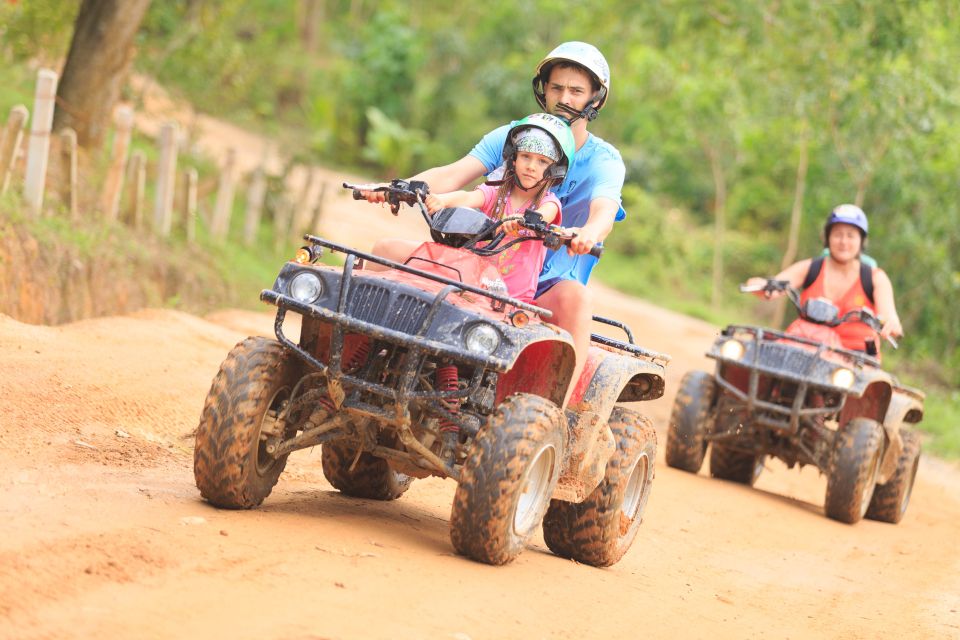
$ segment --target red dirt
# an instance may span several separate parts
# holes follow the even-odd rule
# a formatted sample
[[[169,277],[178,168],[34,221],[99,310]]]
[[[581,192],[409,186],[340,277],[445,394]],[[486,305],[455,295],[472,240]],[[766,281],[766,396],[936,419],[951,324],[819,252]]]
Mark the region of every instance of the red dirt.
[[[960,509],[960,469],[924,455],[910,509],[897,526],[865,521],[850,527],[823,517],[824,480],[814,469],[790,470],[772,461],[754,489],[676,471],[663,465],[664,432],[676,386],[686,369],[710,366],[702,354],[717,333],[714,327],[597,286],[597,312],[628,322],[642,345],[672,354],[665,398],[633,406],[651,417],[661,438],[656,482],[637,541],[622,561],[610,569],[596,569],[552,556],[540,537],[515,563],[502,567],[488,567],[453,555],[447,525],[455,484],[437,479],[418,480],[396,503],[351,499],[336,493],[323,478],[318,448],[293,454],[280,483],[261,508],[251,511],[218,511],[200,500],[192,475],[192,438],[210,382],[230,347],[250,334],[272,335],[272,314],[225,310],[200,318],[169,310],[153,310],[53,327],[26,325],[0,315],[0,508],[5,524],[0,542],[0,637],[48,637],[467,638],[776,637],[791,638],[960,637],[960,559],[957,544]],[[417,215],[393,218],[386,210],[355,202],[345,193],[330,197],[325,235],[367,250],[376,235],[425,236]],[[210,135],[208,149],[230,136]],[[323,178],[332,184],[345,177],[328,174]]]

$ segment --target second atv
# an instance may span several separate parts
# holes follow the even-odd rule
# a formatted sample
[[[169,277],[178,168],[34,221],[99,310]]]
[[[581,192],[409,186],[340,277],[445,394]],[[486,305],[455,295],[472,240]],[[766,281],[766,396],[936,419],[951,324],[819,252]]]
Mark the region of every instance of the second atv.
[[[710,447],[710,475],[752,486],[762,472],[765,456],[775,456],[790,466],[812,464],[828,477],[824,509],[827,517],[852,524],[865,517],[892,523],[900,522],[907,509],[916,475],[921,448],[918,434],[909,427],[923,418],[924,393],[901,385],[896,378],[881,368],[879,359],[864,352],[844,349],[833,327],[845,322],[862,321],[878,332],[881,324],[866,307],[838,317],[837,307],[825,299],[813,299],[801,304],[799,294],[785,281],[770,280],[761,288],[741,286],[741,291],[784,291],[799,311],[799,318],[784,332],[754,326],[731,325],[724,329],[707,354],[717,362],[715,374],[691,370],[683,378],[674,403],[667,438],[666,461],[669,466],[697,473]]]

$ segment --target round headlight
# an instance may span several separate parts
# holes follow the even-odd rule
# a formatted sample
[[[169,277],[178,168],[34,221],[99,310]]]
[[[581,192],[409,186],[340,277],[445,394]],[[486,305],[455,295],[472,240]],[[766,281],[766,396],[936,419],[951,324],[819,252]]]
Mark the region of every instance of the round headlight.
[[[743,344],[737,340],[731,339],[723,343],[720,348],[720,354],[723,358],[733,360],[738,360],[743,356],[745,348]]]
[[[319,277],[311,272],[302,272],[294,277],[291,281],[289,287],[289,292],[292,297],[298,301],[307,304],[311,304],[319,298],[323,291],[323,286]]]
[[[855,380],[855,375],[851,370],[844,368],[838,368],[833,373],[831,377],[831,381],[833,385],[842,388],[847,389],[851,387]]]
[[[500,344],[500,335],[490,324],[476,324],[467,330],[464,341],[467,349],[472,352],[483,355],[489,355],[496,351]]]

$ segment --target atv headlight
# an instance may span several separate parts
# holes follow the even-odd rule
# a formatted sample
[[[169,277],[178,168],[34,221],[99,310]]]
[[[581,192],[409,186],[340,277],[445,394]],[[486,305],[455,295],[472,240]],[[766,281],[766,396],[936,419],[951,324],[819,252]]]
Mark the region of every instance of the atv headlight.
[[[855,380],[855,374],[851,370],[844,368],[838,368],[831,374],[831,383],[835,386],[846,389],[849,389],[853,384]]]
[[[731,338],[723,343],[720,348],[720,354],[723,358],[733,360],[738,360],[743,356],[745,349],[743,344],[739,341]]]
[[[466,348],[471,352],[483,355],[489,355],[495,352],[500,344],[500,335],[490,324],[480,323],[469,328],[466,333],[464,340]]]
[[[305,271],[295,276],[291,281],[289,285],[289,293],[293,298],[302,303],[311,304],[317,300],[323,292],[323,284],[319,277],[313,273]]]

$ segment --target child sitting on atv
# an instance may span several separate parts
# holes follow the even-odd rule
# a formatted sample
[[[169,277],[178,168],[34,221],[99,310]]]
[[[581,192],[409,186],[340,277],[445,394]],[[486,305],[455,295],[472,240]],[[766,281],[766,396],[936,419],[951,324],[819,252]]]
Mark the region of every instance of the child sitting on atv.
[[[561,201],[548,189],[562,182],[574,155],[574,140],[568,124],[560,118],[549,114],[537,113],[518,121],[511,129],[503,149],[502,178],[487,181],[473,190],[428,195],[424,203],[431,214],[443,208],[461,206],[479,209],[495,221],[504,221],[502,228],[508,235],[526,235],[530,233],[519,227],[517,222],[527,209],[537,210],[546,224],[559,224],[561,217]],[[545,259],[546,248],[542,243],[528,241],[515,244],[496,256],[498,268],[510,295],[526,302],[532,302],[536,294],[538,278]]]

